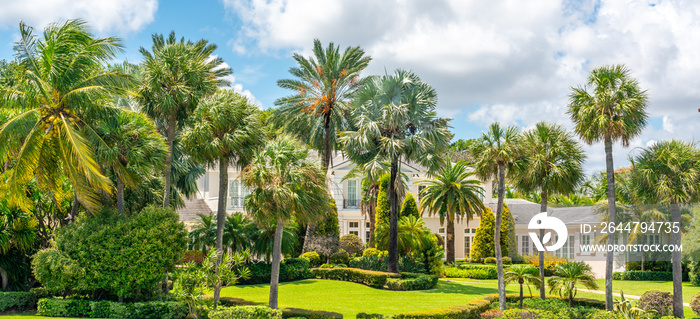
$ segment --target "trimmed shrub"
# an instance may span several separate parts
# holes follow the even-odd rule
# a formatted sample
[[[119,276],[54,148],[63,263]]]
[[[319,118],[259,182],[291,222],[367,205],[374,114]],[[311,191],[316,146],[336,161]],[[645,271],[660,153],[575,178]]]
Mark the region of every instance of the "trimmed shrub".
[[[481,215],[481,219],[475,235],[470,254],[472,260],[477,261],[489,257],[495,257],[494,237],[495,223],[495,214],[488,206]],[[503,256],[508,256],[509,238],[509,220],[506,220],[506,215],[504,214],[502,219],[501,236],[501,247]]]
[[[510,257],[504,256],[503,255],[502,260],[504,265],[508,265],[512,264],[512,259]]]
[[[212,319],[282,319],[282,311],[277,309],[273,309],[263,306],[242,306],[238,307],[228,308],[209,312],[209,318]]]
[[[336,264],[348,264],[350,260],[350,256],[347,251],[341,248],[342,249],[339,249],[331,256],[330,261],[331,263]]]
[[[110,301],[93,301],[74,299],[42,298],[37,304],[37,315],[56,317],[76,317],[109,318],[144,319],[182,319],[186,317],[188,313],[188,309],[185,304],[177,302],[164,302],[160,301],[125,303],[121,303]]]
[[[492,319],[499,318],[503,316],[503,311],[499,309],[490,309],[480,314],[480,318],[483,319]]]
[[[36,308],[37,300],[36,294],[29,292],[0,292],[0,312],[8,310],[20,310],[31,309]]]
[[[385,316],[381,314],[370,313],[370,314],[362,312],[363,313],[358,313],[356,316],[357,319],[381,319],[385,318]]]
[[[619,280],[642,281],[673,281],[673,272],[657,271],[626,271],[624,272],[613,272],[613,280]],[[684,272],[682,280],[687,281],[689,280],[687,272]]]
[[[412,216],[416,218],[420,218],[420,214],[417,206],[416,201],[411,193],[407,192],[399,212],[399,219],[403,217]]]
[[[280,265],[280,273],[279,282],[285,282],[294,281],[312,278],[313,276],[310,270],[310,263],[308,259],[304,258],[285,258]],[[271,276],[271,264],[262,261],[260,262],[250,262],[245,265],[250,271],[250,277],[247,279],[240,279],[238,285],[244,285],[269,283]]]
[[[653,310],[660,316],[672,315],[673,295],[669,292],[655,290],[651,290],[646,292],[640,297],[639,302],[639,307],[644,310],[647,311]]]
[[[462,269],[462,267],[458,268],[454,267],[445,267],[444,273],[445,277],[452,278],[461,278],[484,279],[497,279],[497,271],[496,267],[486,266],[481,267],[473,267]]]
[[[534,318],[541,319],[559,319],[560,317],[558,315],[551,312],[542,310],[529,308],[530,309],[509,309],[503,312],[502,319],[536,319]]]
[[[391,317],[394,319],[422,319],[433,318],[437,319],[468,318],[479,318],[479,315],[485,311],[490,307],[491,301],[481,299],[479,300],[473,300],[464,305],[458,305],[450,307],[423,311],[396,314]]]
[[[384,257],[388,256],[388,251],[385,251],[374,248],[369,248],[365,250],[364,251],[362,255],[363,257],[372,256]]]
[[[333,312],[321,311],[309,310],[294,308],[287,308],[282,310],[282,318],[295,318],[318,319],[342,319],[343,315],[339,313]]]
[[[309,252],[307,252],[301,255],[300,258],[304,258],[308,259],[310,263],[310,267],[315,268],[321,265],[322,262],[320,256],[317,252],[313,251]]]
[[[699,316],[700,316],[700,293],[696,293],[691,299],[689,304],[692,310]]]
[[[362,255],[363,249],[364,249],[364,245],[360,237],[354,234],[348,234],[341,237],[339,245],[341,249],[345,250],[350,256],[356,256]]]
[[[335,268],[336,265],[332,264],[325,263],[323,264],[318,268],[326,269],[333,268]]]
[[[383,288],[385,285],[388,278],[400,278],[399,274],[383,272],[371,271],[353,268],[316,268],[311,270],[315,277],[321,279],[337,280],[353,282],[364,284],[376,288]]]
[[[494,257],[488,257],[484,259],[484,264],[496,264],[497,262],[496,258]]]
[[[389,290],[401,291],[418,290],[426,290],[435,288],[437,284],[438,280],[438,276],[434,275],[430,275],[415,273],[400,273],[401,277],[400,279],[391,278],[387,279],[386,285]]]

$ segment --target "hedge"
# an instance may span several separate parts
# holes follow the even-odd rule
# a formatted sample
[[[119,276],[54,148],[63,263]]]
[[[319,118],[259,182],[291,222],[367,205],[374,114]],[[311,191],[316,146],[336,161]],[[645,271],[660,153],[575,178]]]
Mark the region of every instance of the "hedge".
[[[673,281],[673,272],[653,271],[626,271],[624,272],[613,272],[613,280],[619,280],[642,281]],[[689,280],[687,272],[684,272],[682,278],[683,281],[687,281]]]
[[[433,289],[437,285],[438,279],[437,275],[430,275],[415,273],[400,273],[401,277],[400,279],[392,278],[387,278],[386,285],[389,290],[401,291],[416,290],[424,290]]]
[[[700,293],[697,293],[691,298],[690,303],[689,303],[692,310],[699,316],[700,316]]]
[[[280,265],[280,271],[279,282],[286,282],[314,278],[309,266],[310,264],[309,259],[305,258],[285,258]],[[261,284],[270,282],[271,272],[271,264],[264,262],[252,262],[246,264],[251,274],[250,278],[239,280],[239,285]]]
[[[324,279],[347,281],[364,284],[376,288],[384,288],[388,278],[400,278],[399,274],[366,270],[353,268],[315,268],[311,270],[315,278]]]
[[[42,316],[59,317],[75,317],[108,318],[143,319],[179,319],[186,318],[189,310],[185,304],[177,302],[166,302],[158,301],[144,302],[124,303],[102,300],[104,301],[93,301],[74,299],[42,298],[37,302],[37,314]]]
[[[479,318],[481,313],[486,311],[491,306],[491,301],[481,299],[477,300],[473,300],[464,305],[458,305],[445,308],[440,308],[432,310],[395,314],[390,317],[394,319],[421,319],[426,318],[444,319]]]
[[[333,312],[321,311],[309,310],[294,308],[286,308],[282,310],[282,318],[295,318],[318,319],[342,319],[343,315],[339,313]]]
[[[453,267],[445,267],[444,271],[445,277],[450,278],[461,278],[484,279],[497,279],[497,269],[494,267],[483,266],[481,267],[470,267],[465,269]]]
[[[37,300],[36,294],[29,292],[0,292],[0,312],[4,312],[6,310],[23,310],[36,308]]]
[[[209,319],[282,319],[282,311],[277,309],[272,309],[265,306],[241,306],[239,307],[227,308],[219,310],[212,310],[209,314]]]

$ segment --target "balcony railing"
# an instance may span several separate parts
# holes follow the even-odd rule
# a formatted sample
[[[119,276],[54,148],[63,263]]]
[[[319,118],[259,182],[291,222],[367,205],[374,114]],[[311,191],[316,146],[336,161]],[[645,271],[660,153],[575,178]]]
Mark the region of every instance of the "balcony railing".
[[[353,208],[359,208],[360,206],[360,200],[358,199],[344,199],[343,202],[343,207],[344,209]]]

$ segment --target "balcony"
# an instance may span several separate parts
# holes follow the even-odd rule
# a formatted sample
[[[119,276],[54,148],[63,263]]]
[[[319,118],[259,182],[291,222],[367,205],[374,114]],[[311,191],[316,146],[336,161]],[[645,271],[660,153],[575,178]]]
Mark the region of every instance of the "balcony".
[[[343,209],[349,209],[356,208],[360,208],[360,200],[358,199],[344,199],[343,202]]]

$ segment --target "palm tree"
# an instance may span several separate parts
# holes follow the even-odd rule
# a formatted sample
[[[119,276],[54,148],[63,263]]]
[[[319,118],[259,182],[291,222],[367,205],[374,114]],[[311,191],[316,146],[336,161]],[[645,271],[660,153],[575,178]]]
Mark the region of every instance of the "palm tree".
[[[104,175],[95,159],[93,147],[86,137],[94,137],[94,132],[86,120],[100,113],[104,108],[103,102],[109,94],[123,94],[132,83],[131,78],[120,73],[106,70],[102,67],[122,50],[121,41],[116,38],[95,38],[89,32],[85,22],[78,20],[69,20],[63,23],[51,23],[44,29],[43,37],[38,40],[32,28],[20,22],[20,39],[15,46],[15,51],[21,64],[25,66],[25,75],[17,85],[10,88],[3,88],[1,94],[4,107],[21,111],[0,127],[0,141],[16,141],[19,137],[23,142],[8,180],[11,204],[19,206],[27,212],[31,204],[25,195],[30,180],[36,178],[41,188],[62,197],[62,191],[57,182],[63,174],[73,186],[74,198],[73,216],[77,212],[78,202],[91,211],[100,206],[100,192],[109,192],[112,186],[109,179]],[[2,142],[0,146],[0,162],[5,163],[13,151],[13,143]]]
[[[395,74],[370,78],[356,96],[354,114],[356,130],[343,132],[341,136],[341,142],[352,161],[360,165],[373,161],[390,161],[390,178],[387,193],[390,205],[390,228],[388,272],[398,272],[398,213],[400,182],[399,174],[401,162],[406,161],[418,162],[433,171],[443,160],[436,154],[441,154],[448,148],[451,137],[447,124],[448,119],[437,117],[435,111],[437,95],[434,89],[410,71],[397,70]]]
[[[453,164],[448,156],[445,166],[436,172],[434,179],[419,181],[415,184],[426,186],[420,194],[420,205],[419,210],[423,212],[427,211],[429,216],[439,215],[442,226],[447,219],[446,233],[447,237],[446,258],[446,263],[454,263],[455,259],[454,241],[455,237],[454,222],[466,217],[468,223],[476,213],[479,217],[485,208],[480,196],[484,193],[479,181],[471,178],[474,174],[464,160]]]
[[[259,109],[247,102],[247,98],[231,90],[222,90],[209,97],[202,100],[194,112],[192,119],[192,125],[185,130],[183,136],[183,142],[190,151],[190,155],[198,162],[212,166],[218,162],[219,168],[219,190],[217,212],[216,246],[220,256],[224,253],[223,240],[224,225],[226,218],[226,211],[229,181],[228,176],[228,169],[231,164],[239,169],[247,165],[262,142],[263,133],[259,115]],[[214,301],[218,303],[221,286],[214,288]]]
[[[594,274],[591,269],[591,266],[583,262],[569,262],[557,265],[554,270],[554,276],[550,277],[547,283],[550,287],[550,292],[557,291],[561,297],[567,295],[570,308],[573,307],[573,299],[577,292],[576,285],[582,285],[589,289],[596,290],[598,287]]]
[[[253,227],[251,232],[249,233],[250,239],[251,251],[254,256],[264,259],[267,263],[271,262],[274,250],[276,226],[262,228]],[[298,239],[294,225],[290,223],[284,225],[281,237],[284,238],[281,245],[280,252],[282,256],[288,256],[295,252],[298,243]]]
[[[621,141],[624,148],[629,146],[629,141],[640,133],[646,124],[648,116],[646,112],[647,100],[647,92],[640,89],[638,81],[630,77],[629,70],[623,65],[600,66],[592,70],[588,78],[587,86],[572,88],[568,109],[568,113],[575,125],[575,133],[589,145],[603,140],[606,157],[606,166],[608,211],[615,212],[615,188],[612,146],[614,142]],[[606,297],[606,310],[611,311],[613,307],[612,282],[613,260],[613,254],[607,254],[605,283]],[[615,213],[610,213],[608,223],[615,223]],[[608,236],[608,245],[613,245],[613,236]]]
[[[255,226],[250,219],[240,212],[237,212],[227,217],[224,225],[223,240],[223,246],[232,253],[241,252],[249,249],[251,245],[251,234],[254,230]]]
[[[188,236],[190,239],[190,250],[201,250],[206,256],[208,248],[214,246],[216,242],[216,221],[214,215],[208,215],[198,214],[199,220],[190,232]]]
[[[398,244],[398,250],[404,255],[406,255],[413,251],[421,251],[422,246],[424,246],[424,240],[427,238],[425,225],[422,219],[414,216],[404,216],[399,221],[399,234],[397,242]],[[376,235],[376,245],[380,250],[384,250],[389,247],[389,225],[382,223],[377,228]]]
[[[520,161],[515,178],[515,184],[522,190],[526,192],[539,191],[540,199],[540,212],[547,212],[549,195],[560,194],[564,195],[573,193],[583,180],[584,176],[582,165],[585,158],[583,149],[570,133],[565,130],[562,126],[545,122],[538,122],[535,127],[523,134],[522,147],[525,152],[524,161]],[[539,251],[539,269],[540,281],[544,283],[544,251]],[[545,289],[543,284],[540,288],[540,298],[545,299]],[[544,229],[540,229],[540,238],[544,238]]]
[[[166,159],[164,177],[165,181],[163,207],[170,206],[172,178],[171,174],[173,159],[173,145],[177,129],[183,126],[183,121],[197,106],[201,99],[214,93],[218,87],[231,84],[223,78],[233,73],[229,68],[224,66],[223,59],[211,56],[217,47],[203,39],[196,42],[189,41],[185,42],[184,38],[177,40],[173,31],[166,40],[161,33],[152,35],[153,44],[151,52],[141,46],[139,51],[144,57],[142,64],[143,80],[139,93],[143,111],[157,121],[162,121],[165,126],[165,135],[169,153]]]
[[[658,142],[654,145],[644,149],[632,162],[633,168],[632,172],[641,197],[652,203],[668,204],[671,208],[672,224],[681,227],[681,205],[697,202],[700,194],[700,152],[694,143],[675,140]],[[672,255],[673,279],[673,311],[675,317],[683,318],[681,251],[673,250]],[[672,232],[672,244],[678,246],[682,243],[680,229]]]
[[[540,287],[542,281],[537,276],[537,270],[534,266],[530,265],[513,265],[505,274],[505,280],[506,284],[513,282],[517,282],[520,287],[520,308],[523,308],[523,284],[527,284],[529,289],[530,284],[536,287]]]
[[[136,187],[143,177],[162,168],[167,152],[167,146],[151,120],[144,114],[124,109],[117,109],[112,116],[105,117],[99,120],[95,127],[98,136],[104,142],[96,151],[98,157],[103,165],[110,168],[116,177],[117,212],[124,213],[124,201],[125,187],[130,188]]]
[[[359,46],[349,47],[341,54],[338,47],[332,43],[324,50],[319,39],[314,39],[313,57],[307,58],[295,53],[292,57],[298,62],[298,67],[290,68],[289,72],[298,79],[287,79],[279,80],[277,84],[282,88],[293,90],[296,94],[275,100],[275,105],[280,106],[273,118],[279,126],[283,126],[285,130],[299,137],[321,153],[321,169],[326,175],[330,162],[332,152],[338,145],[338,136],[339,132],[350,129],[352,122],[350,118],[350,102],[352,97],[362,84],[360,72],[365,69],[371,60]],[[307,251],[307,244],[313,232],[313,225],[309,224],[307,228],[303,251]]]
[[[258,224],[268,228],[274,227],[274,244],[272,254],[272,269],[270,289],[269,307],[276,309],[278,304],[278,289],[282,242],[284,225],[295,219],[300,222],[308,222],[317,220],[329,209],[330,195],[326,181],[326,177],[308,158],[308,149],[302,144],[290,136],[283,134],[268,142],[262,151],[256,154],[251,163],[243,170],[242,175],[243,182],[251,191],[245,202],[246,211],[252,215]]]
[[[501,246],[501,229],[505,191],[505,182],[506,170],[521,156],[522,152],[520,140],[521,136],[518,128],[514,126],[506,127],[501,127],[500,123],[495,122],[490,125],[488,132],[484,132],[476,142],[472,150],[473,155],[476,159],[474,167],[478,176],[483,180],[491,179],[496,174],[498,181],[498,197],[494,235],[494,244],[495,256],[497,260],[497,269],[500,310],[506,310],[506,304],[505,287]]]

